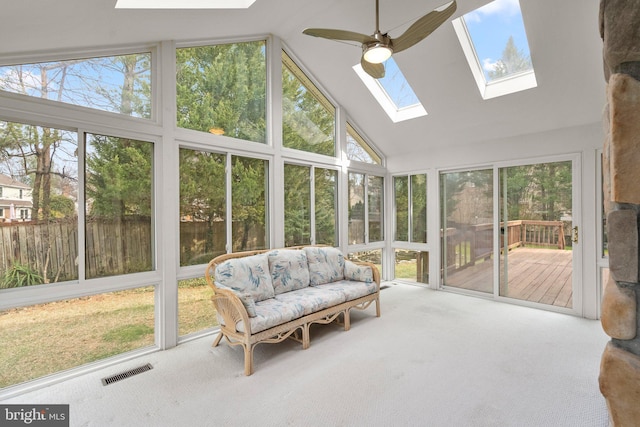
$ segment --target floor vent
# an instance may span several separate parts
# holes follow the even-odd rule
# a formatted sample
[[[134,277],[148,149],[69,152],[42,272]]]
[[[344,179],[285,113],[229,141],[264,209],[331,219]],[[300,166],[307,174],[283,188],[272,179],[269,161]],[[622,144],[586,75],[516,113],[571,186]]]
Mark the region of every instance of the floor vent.
[[[121,373],[108,377],[101,379],[104,386],[111,384],[130,377],[153,369],[153,366],[148,363],[147,364],[136,368],[131,369]]]
[[[381,287],[380,285],[380,290],[382,290],[386,289],[390,287],[390,285],[382,285]]]

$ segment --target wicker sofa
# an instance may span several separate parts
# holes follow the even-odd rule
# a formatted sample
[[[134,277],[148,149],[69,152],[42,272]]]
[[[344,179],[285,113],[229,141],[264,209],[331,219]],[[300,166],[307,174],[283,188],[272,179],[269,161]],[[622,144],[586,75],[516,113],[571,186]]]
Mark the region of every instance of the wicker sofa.
[[[345,331],[350,329],[350,309],[355,308],[363,310],[376,302],[376,316],[380,317],[380,278],[378,269],[372,263],[355,263],[345,259],[342,253],[336,248],[320,246],[308,246],[284,249],[252,251],[221,255],[211,260],[205,272],[206,280],[215,293],[212,299],[220,326],[219,334],[212,345],[216,347],[224,336],[231,345],[241,345],[244,349],[244,371],[247,376],[253,374],[253,348],[260,343],[278,343],[287,338],[292,338],[302,343],[302,348],[307,349],[310,344],[309,329],[311,324],[327,324],[335,321],[342,322]]]

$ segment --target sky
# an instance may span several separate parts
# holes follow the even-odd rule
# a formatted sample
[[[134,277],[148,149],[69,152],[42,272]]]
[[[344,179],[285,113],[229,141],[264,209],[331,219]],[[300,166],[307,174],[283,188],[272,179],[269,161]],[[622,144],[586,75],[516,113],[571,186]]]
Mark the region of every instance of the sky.
[[[488,72],[494,69],[496,62],[501,58],[503,50],[510,36],[513,36],[516,47],[529,57],[530,54],[523,21],[520,9],[519,0],[496,0],[480,8],[466,14],[464,19],[470,34],[480,62],[482,64],[486,79],[489,80]],[[385,62],[385,77],[379,80],[381,84],[398,109],[419,103],[420,102],[395,62],[392,58]]]
[[[510,36],[514,36],[515,45],[529,57],[530,54],[523,21],[518,0],[496,0],[481,8],[464,15],[464,19],[470,34],[479,59],[482,65],[486,76],[488,71],[492,70],[497,60],[502,56],[502,52]]]

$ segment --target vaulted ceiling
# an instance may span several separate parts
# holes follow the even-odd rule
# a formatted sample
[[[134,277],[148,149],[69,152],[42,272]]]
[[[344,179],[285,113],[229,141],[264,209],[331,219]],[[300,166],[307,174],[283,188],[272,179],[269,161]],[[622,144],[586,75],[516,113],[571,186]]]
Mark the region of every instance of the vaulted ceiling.
[[[371,34],[375,26],[375,0],[257,0],[250,8],[242,10],[126,10],[114,8],[116,0],[21,0],[2,3],[0,32],[0,58],[26,52],[46,52],[70,48],[87,48],[169,40],[227,39],[242,36],[273,34],[279,37],[327,92],[346,109],[349,116],[373,143],[389,157],[422,152],[431,148],[468,144],[474,144],[599,122],[605,100],[601,53],[601,42],[598,31],[598,0],[520,0],[521,7],[538,84],[537,88],[484,101],[481,97],[450,21],[417,45],[393,56],[428,113],[427,116],[394,124],[364,86],[352,68],[360,59],[360,47],[302,35],[302,30],[308,27],[335,28]],[[392,37],[401,34],[411,21],[444,4],[448,0],[380,0],[380,25],[382,32],[393,27]],[[458,0],[458,8],[452,19],[486,4],[489,0]]]

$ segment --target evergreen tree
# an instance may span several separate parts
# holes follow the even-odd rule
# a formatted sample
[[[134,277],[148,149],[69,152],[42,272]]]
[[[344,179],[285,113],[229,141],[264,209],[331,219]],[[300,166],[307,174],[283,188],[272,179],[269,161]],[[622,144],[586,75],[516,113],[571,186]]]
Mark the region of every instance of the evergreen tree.
[[[526,55],[523,51],[517,48],[513,36],[510,36],[502,53],[502,57],[497,62],[494,70],[488,72],[489,79],[493,80],[513,74],[526,71],[532,69],[532,65],[530,57]]]

